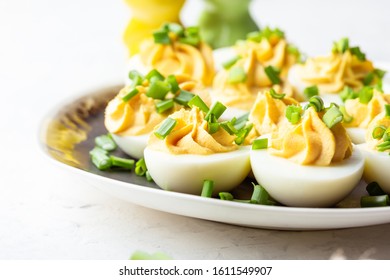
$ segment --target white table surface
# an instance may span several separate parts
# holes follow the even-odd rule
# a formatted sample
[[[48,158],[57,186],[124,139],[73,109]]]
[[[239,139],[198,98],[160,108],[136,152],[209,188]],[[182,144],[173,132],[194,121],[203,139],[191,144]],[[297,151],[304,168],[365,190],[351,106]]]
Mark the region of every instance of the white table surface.
[[[281,231],[246,228],[169,214],[134,205],[110,196],[72,176],[46,159],[38,147],[38,127],[43,116],[58,103],[86,89],[122,80],[127,56],[121,40],[122,32],[130,16],[130,12],[122,1],[96,1],[88,0],[74,1],[24,0],[18,1],[0,0],[0,132],[1,155],[0,164],[0,259],[127,259],[136,249],[151,253],[162,250],[176,259],[333,259],[337,258],[358,259],[388,259],[390,255],[390,224],[362,228],[318,231]],[[260,0],[253,3],[253,14],[262,25],[278,26],[286,31],[288,37],[309,54],[326,53],[331,47],[332,42],[343,36],[349,36],[354,44],[360,45],[370,59],[390,61],[390,36],[388,32],[390,22],[388,1],[311,1],[307,0],[291,1]],[[199,0],[188,1],[183,13],[184,23],[194,23],[201,6]]]

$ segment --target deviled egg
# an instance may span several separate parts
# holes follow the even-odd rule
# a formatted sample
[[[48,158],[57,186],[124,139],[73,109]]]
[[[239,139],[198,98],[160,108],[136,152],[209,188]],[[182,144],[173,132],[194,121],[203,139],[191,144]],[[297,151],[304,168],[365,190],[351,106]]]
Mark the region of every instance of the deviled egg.
[[[249,146],[237,145],[245,143],[245,138],[252,126],[245,126],[236,131],[233,127],[235,123],[218,122],[211,120],[215,117],[217,118],[222,114],[214,115],[216,104],[209,110],[205,108],[204,112],[195,105],[190,111],[182,109],[172,114],[161,124],[155,128],[154,132],[150,137],[148,144],[144,152],[144,157],[149,173],[158,186],[166,190],[201,195],[204,180],[212,180],[214,184],[213,194],[215,195],[222,191],[229,191],[239,185],[247,176],[250,171]]]
[[[188,107],[187,104],[192,97],[199,95],[206,104],[210,104],[210,96],[203,86],[183,75],[171,75],[165,78],[162,74],[155,70],[151,70],[144,78],[139,72],[132,71],[132,84],[125,87],[108,104],[105,111],[105,126],[112,136],[114,140],[125,153],[135,158],[141,158],[149,137],[155,126],[165,120],[168,115],[181,108]]]
[[[340,122],[343,118],[336,105],[326,109],[309,105],[306,110],[294,108],[287,115],[289,119],[289,125],[283,126],[276,132],[269,135],[269,145],[268,149],[251,150],[250,158],[253,173],[256,179],[276,201],[288,206],[303,207],[326,207],[335,205],[349,194],[360,180],[363,172],[364,161],[360,152],[354,149],[345,129]]]

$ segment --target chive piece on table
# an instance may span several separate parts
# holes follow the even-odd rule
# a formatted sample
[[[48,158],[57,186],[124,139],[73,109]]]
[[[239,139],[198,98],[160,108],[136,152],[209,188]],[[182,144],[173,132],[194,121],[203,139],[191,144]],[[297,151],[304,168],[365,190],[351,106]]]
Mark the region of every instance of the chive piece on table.
[[[139,90],[136,88],[134,88],[125,95],[122,98],[123,101],[126,102],[127,102],[139,93]]]
[[[112,163],[109,156],[108,155],[107,151],[104,150],[98,147],[95,147],[94,149],[89,152],[93,163],[99,170],[105,170],[111,167],[112,165]]]
[[[145,176],[146,172],[147,172],[147,168],[144,158],[139,159],[136,163],[135,168],[135,174],[138,176]]]
[[[163,139],[171,132],[177,123],[177,120],[168,117],[158,128],[154,133],[158,138]]]
[[[112,151],[116,149],[117,147],[117,146],[113,139],[107,134],[103,135],[101,135],[95,138],[95,144],[99,147],[107,151]]]
[[[133,169],[135,162],[133,159],[129,159],[117,157],[112,155],[110,155],[110,159],[113,167],[114,166],[119,167],[130,170]]]
[[[386,194],[382,189],[377,182],[371,182],[366,186],[366,190],[370,196],[386,195],[384,194]]]
[[[365,196],[361,197],[361,202],[360,200],[361,207],[381,207],[388,206],[389,204],[389,196],[386,194],[387,195],[369,196]]]
[[[179,104],[184,106],[188,106],[188,102],[196,95],[188,91],[180,89],[180,93],[175,98],[174,96],[174,101]]]
[[[267,149],[268,147],[268,138],[262,138],[260,139],[255,139],[252,144],[252,150]]]
[[[280,72],[278,69],[272,66],[268,66],[264,68],[264,70],[268,78],[269,78],[273,85],[280,84],[281,84],[281,80],[279,76]]]
[[[227,200],[231,201],[235,198],[234,197],[231,193],[227,192],[219,192],[219,194],[218,194],[220,199],[223,200]]]
[[[250,200],[250,203],[255,204],[259,204],[266,205],[268,204],[269,196],[268,192],[262,186],[258,185],[254,185],[254,189]]]
[[[192,99],[188,101],[187,105],[192,108],[192,107],[196,106],[197,107],[205,113],[208,113],[209,109],[209,108],[206,104],[201,98],[199,95],[195,95]]]
[[[328,126],[326,127],[331,128],[335,125],[339,123],[343,120],[343,115],[340,111],[336,106],[331,106],[323,116],[323,122]]]
[[[146,180],[149,182],[152,182],[153,180],[153,178],[151,176],[149,171],[147,170],[145,173]]]
[[[156,108],[157,112],[161,114],[170,109],[173,108],[174,104],[174,103],[173,99],[169,99],[161,101],[156,104]]]
[[[204,180],[201,195],[203,197],[211,197],[214,187],[214,182],[211,180]]]

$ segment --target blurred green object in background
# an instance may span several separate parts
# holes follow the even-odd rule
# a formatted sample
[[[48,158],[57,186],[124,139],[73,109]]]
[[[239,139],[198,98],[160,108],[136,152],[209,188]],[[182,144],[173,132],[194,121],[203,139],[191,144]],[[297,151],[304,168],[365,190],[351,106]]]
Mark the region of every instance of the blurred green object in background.
[[[202,39],[206,41],[213,49],[233,45],[237,40],[246,38],[246,34],[252,31],[256,31],[259,29],[249,13],[249,5],[252,0],[232,0],[228,1],[224,0],[205,0],[205,8],[199,19],[199,25],[201,32]]]

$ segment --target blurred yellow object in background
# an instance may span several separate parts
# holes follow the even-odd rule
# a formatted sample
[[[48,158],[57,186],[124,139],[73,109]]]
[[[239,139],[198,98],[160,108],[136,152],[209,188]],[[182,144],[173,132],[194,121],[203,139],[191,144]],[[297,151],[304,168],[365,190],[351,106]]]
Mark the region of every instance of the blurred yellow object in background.
[[[133,55],[139,51],[139,46],[142,41],[152,35],[152,32],[160,28],[163,23],[170,22],[174,22],[181,23],[179,18],[181,9],[184,4],[185,0],[124,0],[130,6],[132,13],[132,17],[124,33],[124,41],[129,51],[129,55]]]

